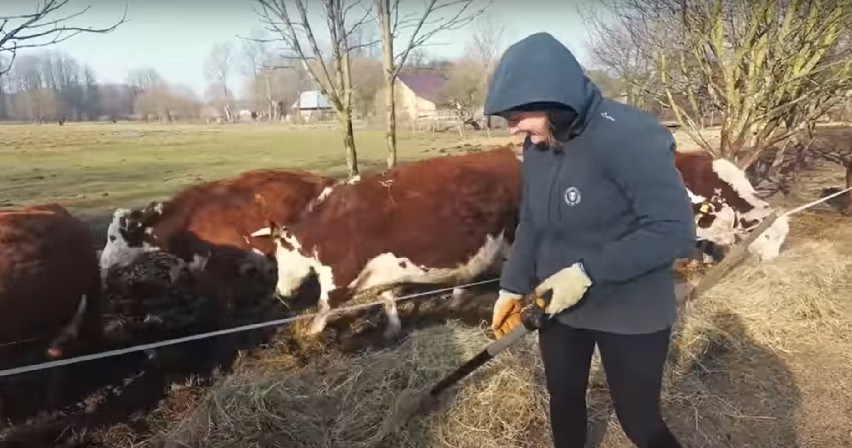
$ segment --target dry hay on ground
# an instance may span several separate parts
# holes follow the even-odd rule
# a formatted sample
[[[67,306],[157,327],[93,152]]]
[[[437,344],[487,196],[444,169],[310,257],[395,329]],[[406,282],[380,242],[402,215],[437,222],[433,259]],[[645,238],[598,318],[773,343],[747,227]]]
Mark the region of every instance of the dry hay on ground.
[[[751,258],[686,309],[676,336],[663,396],[665,418],[688,447],[850,447],[852,420],[852,352],[849,288],[852,284],[852,251],[848,220],[803,213],[793,227],[790,244],[779,259],[761,265]],[[221,379],[190,413],[188,405],[165,420],[145,446],[183,446],[206,447],[242,446],[335,447],[551,447],[546,395],[535,336],[531,336],[467,378],[458,390],[450,391],[441,407],[429,414],[415,417],[404,427],[379,442],[381,431],[396,409],[480,350],[489,342],[485,330],[452,323],[416,331],[395,347],[354,357],[327,351],[307,366],[284,370],[249,370]],[[595,361],[589,395],[590,415],[603,448],[630,447],[609,405],[604,376]]]
[[[847,221],[830,217],[828,223],[810,214],[797,215],[789,245],[778,259],[761,264],[749,259],[687,308],[675,341],[665,400],[669,403],[667,414],[681,434],[688,434],[692,447],[738,446],[773,447],[813,446],[818,447],[852,446],[848,427],[852,422],[852,300],[848,292],[852,282],[852,232]]]
[[[535,442],[547,428],[540,417],[546,412],[546,402],[540,387],[541,377],[532,336],[470,377],[455,397],[450,397],[448,406],[421,418],[414,418],[409,426],[381,441],[382,429],[394,416],[393,410],[426,389],[451,370],[483,348],[488,339],[483,331],[451,322],[447,324],[416,331],[396,347],[359,356],[327,355],[302,370],[278,374],[254,375],[250,373],[229,377],[220,382],[192,415],[168,429],[164,436],[177,446],[212,447],[234,446],[343,447],[375,447],[474,446],[480,447],[537,446]]]
[[[850,297],[845,293],[852,284],[852,257],[844,253],[849,248],[838,247],[827,241],[807,241],[789,250],[777,261],[760,265],[752,261],[738,269],[690,306],[680,332],[680,348],[691,357],[701,357],[719,347],[711,347],[717,344],[734,347],[743,343],[736,336],[724,330],[731,320],[739,320],[755,341],[775,351],[788,352],[806,337],[809,342],[848,342],[852,336],[852,322],[849,315]],[[729,316],[721,322],[716,319],[720,316]]]

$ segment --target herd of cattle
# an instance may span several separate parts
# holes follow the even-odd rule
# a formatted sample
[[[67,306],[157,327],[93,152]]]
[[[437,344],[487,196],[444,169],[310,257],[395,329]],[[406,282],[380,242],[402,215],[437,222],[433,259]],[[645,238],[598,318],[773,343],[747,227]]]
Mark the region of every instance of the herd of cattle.
[[[0,347],[26,340],[37,340],[37,355],[27,362],[73,356],[256,320],[258,307],[281,307],[314,274],[320,284],[317,311],[310,332],[322,332],[332,310],[363,290],[403,283],[460,284],[499,270],[512,245],[519,201],[521,157],[510,147],[474,153],[431,158],[344,182],[304,171],[264,170],[246,172],[237,177],[191,186],[165,202],[156,202],[136,210],[115,210],[101,251],[85,225],[59,205],[50,204],[0,212]],[[771,212],[770,205],[758,198],[743,172],[725,160],[716,160],[704,153],[678,153],[676,163],[694,206],[698,238],[724,247],[737,241]],[[789,229],[786,219],[781,219],[750,247],[751,252],[763,260],[776,257]],[[401,329],[391,289],[379,293],[385,303],[389,337]],[[2,368],[21,364],[22,359],[3,354]]]

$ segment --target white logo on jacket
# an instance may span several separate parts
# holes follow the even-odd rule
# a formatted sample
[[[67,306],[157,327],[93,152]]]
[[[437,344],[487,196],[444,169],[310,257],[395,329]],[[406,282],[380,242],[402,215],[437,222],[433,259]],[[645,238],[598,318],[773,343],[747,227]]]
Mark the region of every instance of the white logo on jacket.
[[[581,201],[581,194],[578,188],[572,186],[566,189],[564,195],[564,201],[570,206],[578,205]]]

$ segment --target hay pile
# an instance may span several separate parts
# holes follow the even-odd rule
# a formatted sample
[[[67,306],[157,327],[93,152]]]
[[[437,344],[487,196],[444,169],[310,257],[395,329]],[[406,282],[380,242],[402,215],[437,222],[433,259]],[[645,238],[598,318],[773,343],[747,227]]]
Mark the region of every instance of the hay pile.
[[[452,323],[414,332],[397,347],[356,357],[328,354],[304,369],[270,374],[245,373],[223,379],[193,412],[160,434],[159,441],[170,440],[164,446],[223,447],[430,447],[449,446],[461,448],[551,447],[546,394],[536,338],[531,336],[464,380],[460,389],[448,392],[445,405],[430,414],[416,417],[395,434],[382,431],[395,408],[425,389],[484,347],[489,341],[484,331]],[[830,355],[838,370],[852,366],[852,323],[849,292],[852,281],[852,250],[835,240],[793,240],[779,259],[761,264],[750,258],[685,310],[676,334],[663,396],[665,417],[686,446],[836,446],[852,417],[813,416],[806,419],[799,414],[805,400],[817,401],[812,407],[824,410],[827,397],[801,397],[798,391],[809,383],[825,382],[820,366],[803,374],[797,373],[789,364],[807,365],[820,343],[847,357]],[[608,394],[595,389],[595,377],[601,378],[597,358],[593,364],[590,419],[609,424],[600,447],[631,447],[608,405]],[[830,397],[843,403],[843,395]]]
[[[395,348],[349,358],[338,355],[330,355],[299,371],[259,376],[248,374],[228,377],[217,386],[193,414],[159,438],[171,440],[165,446],[223,447],[228,446],[261,447],[265,446],[312,447],[408,447],[445,446],[485,448],[542,446],[542,437],[549,437],[542,373],[535,338],[530,336],[466,379],[462,388],[446,392],[447,406],[424,416],[416,416],[397,433],[384,431],[398,409],[484,347],[489,341],[484,331],[452,323],[417,331]]]
[[[765,446],[784,447],[807,446],[846,446],[852,415],[836,403],[851,402],[852,344],[852,252],[848,234],[845,242],[834,235],[823,235],[827,239],[792,238],[790,245],[778,259],[761,264],[751,258],[731,272],[718,284],[686,308],[674,340],[664,398],[666,415],[675,430],[693,446]],[[822,229],[803,229],[802,234],[812,237]],[[622,444],[625,440],[622,436],[615,438]]]
[[[697,300],[687,306],[677,338],[676,365],[685,366],[713,355],[714,351],[740,349],[747,343],[756,343],[767,349],[788,353],[804,338],[810,342],[829,341],[849,341],[852,334],[851,302],[848,292],[852,282],[852,256],[845,244],[826,241],[803,241],[785,251],[777,260],[761,264],[752,259],[735,268],[727,277]]]

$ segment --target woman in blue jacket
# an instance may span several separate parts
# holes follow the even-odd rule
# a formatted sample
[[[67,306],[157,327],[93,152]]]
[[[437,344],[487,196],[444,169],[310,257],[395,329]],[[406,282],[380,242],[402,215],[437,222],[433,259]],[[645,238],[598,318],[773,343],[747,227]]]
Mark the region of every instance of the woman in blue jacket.
[[[552,432],[556,448],[583,447],[586,439],[586,391],[591,360],[595,345],[599,348],[616,413],[627,436],[640,448],[680,447],[660,415],[659,396],[671,329],[676,317],[673,261],[690,256],[696,240],[691,204],[674,162],[675,143],[671,134],[653,116],[627,105],[604,99],[568,49],[547,33],[536,33],[508,47],[495,70],[485,102],[485,114],[506,117],[511,132],[525,136],[522,167],[523,187],[519,221],[513,250],[503,270],[500,295],[494,307],[492,327],[499,338],[520,323],[520,298],[525,294],[552,292],[552,300],[546,312],[553,317],[538,333],[549,393]]]

